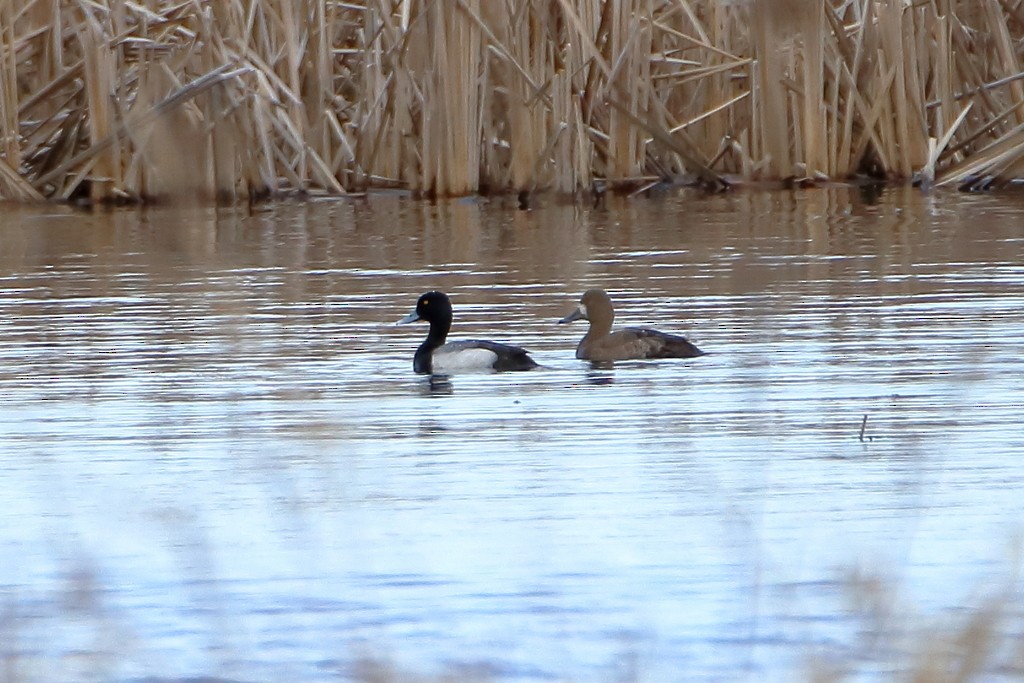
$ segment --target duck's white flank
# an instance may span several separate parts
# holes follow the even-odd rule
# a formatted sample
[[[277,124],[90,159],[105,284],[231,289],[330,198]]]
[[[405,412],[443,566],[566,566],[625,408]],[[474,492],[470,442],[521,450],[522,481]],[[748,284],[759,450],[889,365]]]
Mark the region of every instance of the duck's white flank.
[[[474,346],[470,343],[454,342],[445,344],[435,350],[432,355],[433,373],[438,374],[473,371],[493,371],[495,362],[498,357],[496,353],[488,349]]]

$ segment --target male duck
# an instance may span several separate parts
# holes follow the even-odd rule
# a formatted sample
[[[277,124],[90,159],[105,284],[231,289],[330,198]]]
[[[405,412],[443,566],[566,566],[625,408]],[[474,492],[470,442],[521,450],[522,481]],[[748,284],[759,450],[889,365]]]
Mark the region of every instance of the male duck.
[[[429,322],[430,327],[427,337],[414,354],[414,372],[422,374],[447,374],[470,371],[519,371],[532,369],[539,366],[523,348],[489,341],[471,340],[445,343],[453,319],[451,302],[447,295],[438,291],[430,291],[420,296],[414,311],[396,324],[404,324],[422,320]]]
[[[600,362],[637,359],[686,358],[699,356],[705,354],[682,336],[673,335],[646,328],[627,328],[611,333],[614,311],[610,298],[602,289],[591,289],[583,294],[578,308],[559,322],[566,323],[585,318],[590,322],[589,330],[578,345],[576,355],[578,359]]]

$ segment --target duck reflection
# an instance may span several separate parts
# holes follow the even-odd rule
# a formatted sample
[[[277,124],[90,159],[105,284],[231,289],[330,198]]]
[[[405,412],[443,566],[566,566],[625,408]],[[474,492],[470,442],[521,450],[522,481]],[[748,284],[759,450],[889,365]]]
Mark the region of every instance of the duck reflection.
[[[436,374],[429,374],[419,383],[420,393],[425,396],[446,396],[454,394],[454,388],[448,375]]]
[[[604,386],[614,384],[614,363],[610,361],[592,361],[586,373],[586,380],[587,384],[597,386]]]

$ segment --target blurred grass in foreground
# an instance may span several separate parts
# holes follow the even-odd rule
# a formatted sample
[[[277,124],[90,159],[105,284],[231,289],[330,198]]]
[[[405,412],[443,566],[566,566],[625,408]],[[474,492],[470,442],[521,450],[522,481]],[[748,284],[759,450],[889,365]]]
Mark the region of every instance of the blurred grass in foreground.
[[[930,615],[919,613],[900,594],[899,585],[874,573],[856,570],[847,579],[848,608],[856,631],[849,642],[802,646],[801,651],[786,654],[806,663],[802,671],[793,671],[790,680],[823,683],[862,680],[891,680],[921,683],[957,683],[1024,680],[1024,607],[1016,568],[994,584],[980,587],[971,605]],[[5,595],[0,619],[0,683],[36,683],[46,681],[121,680],[213,682],[250,680],[215,674],[182,678],[161,675],[158,669],[141,678],[119,675],[134,646],[144,646],[117,613],[104,604],[104,590],[87,570],[70,573],[63,588],[50,595]],[[443,673],[424,673],[410,670],[386,653],[395,649],[391,646],[375,652],[372,642],[338,660],[336,672],[327,667],[320,678],[376,683],[481,683],[503,679],[488,662],[458,663],[458,653],[446,653]],[[601,680],[648,681],[642,656],[629,655],[628,666],[611,671]],[[209,655],[224,654],[223,644],[209,643]],[[687,680],[687,671],[677,671],[675,680]],[[766,672],[752,671],[747,676],[753,681]],[[570,674],[556,680],[577,680]]]

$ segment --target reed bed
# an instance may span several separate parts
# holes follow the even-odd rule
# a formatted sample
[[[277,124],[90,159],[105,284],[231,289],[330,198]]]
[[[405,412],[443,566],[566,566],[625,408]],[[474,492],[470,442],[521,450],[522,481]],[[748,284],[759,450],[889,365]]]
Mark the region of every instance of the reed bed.
[[[633,190],[658,182],[696,182],[715,189],[739,182],[843,180],[859,175],[889,180],[988,187],[1021,177],[1024,166],[1024,3],[1016,0],[216,0],[0,0],[0,199],[126,201],[165,197],[233,201],[291,192],[345,194],[383,187],[405,188],[425,197],[494,192],[587,194],[597,186]]]

